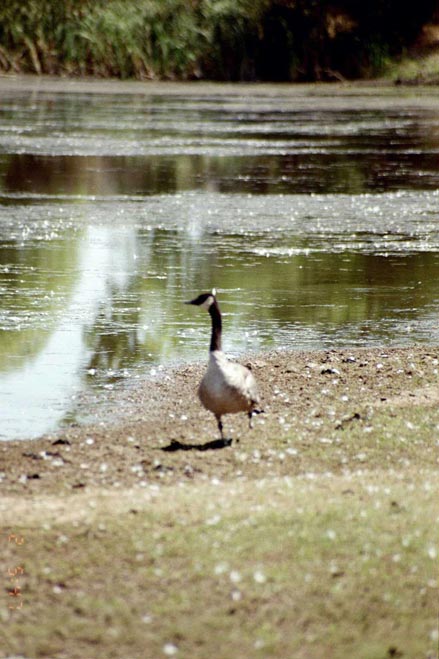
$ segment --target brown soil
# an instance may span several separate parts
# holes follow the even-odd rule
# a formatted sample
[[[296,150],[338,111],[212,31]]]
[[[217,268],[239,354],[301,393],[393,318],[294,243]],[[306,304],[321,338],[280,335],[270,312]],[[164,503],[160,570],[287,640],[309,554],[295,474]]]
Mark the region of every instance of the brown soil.
[[[226,435],[234,438],[229,447],[219,443],[215,417],[201,407],[195,392],[205,365],[193,365],[170,371],[139,389],[110,394],[109,404],[115,409],[119,406],[123,411],[119,416],[100,420],[95,425],[72,426],[39,439],[4,442],[0,448],[0,486],[3,496],[83,492],[88,488],[125,488],[135,486],[146,487],[153,483],[170,484],[216,478],[230,480],[243,476],[253,479],[328,470],[335,473],[346,473],[361,448],[368,467],[374,468],[381,454],[368,444],[367,426],[378,424],[381,414],[387,416],[402,407],[424,405],[435,409],[439,400],[437,381],[439,351],[431,347],[309,352],[277,352],[249,358],[262,393],[264,414],[255,417],[253,430],[249,430],[245,414],[224,417]],[[363,431],[362,447],[346,441],[354,429]],[[396,447],[389,459],[396,464],[401,457],[401,447]],[[436,458],[428,453],[421,460],[437,467]],[[340,444],[337,449],[327,450],[332,444]]]

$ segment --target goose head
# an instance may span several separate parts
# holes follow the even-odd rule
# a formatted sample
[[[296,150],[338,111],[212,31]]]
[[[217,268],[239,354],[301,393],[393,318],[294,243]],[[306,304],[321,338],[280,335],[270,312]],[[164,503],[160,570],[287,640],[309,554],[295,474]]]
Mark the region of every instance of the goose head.
[[[185,303],[198,306],[207,310],[207,312],[214,303],[215,303],[216,299],[216,290],[213,288],[211,293],[203,293],[194,299]]]

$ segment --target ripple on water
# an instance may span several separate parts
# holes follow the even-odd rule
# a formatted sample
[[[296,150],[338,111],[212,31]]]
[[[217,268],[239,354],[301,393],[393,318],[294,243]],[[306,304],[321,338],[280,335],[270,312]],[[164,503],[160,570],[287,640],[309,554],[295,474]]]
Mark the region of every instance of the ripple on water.
[[[36,434],[86,413],[85,392],[93,391],[93,403],[122,382],[135,381],[163,364],[205,359],[210,323],[205,314],[190,314],[182,302],[201,290],[216,286],[224,315],[224,348],[234,355],[277,347],[305,349],[438,341],[439,257],[438,126],[432,103],[417,99],[335,98],[290,94],[280,91],[258,96],[219,95],[160,99],[106,95],[90,104],[88,95],[23,95],[20,99],[2,98],[2,150],[0,160],[0,401],[3,437]]]

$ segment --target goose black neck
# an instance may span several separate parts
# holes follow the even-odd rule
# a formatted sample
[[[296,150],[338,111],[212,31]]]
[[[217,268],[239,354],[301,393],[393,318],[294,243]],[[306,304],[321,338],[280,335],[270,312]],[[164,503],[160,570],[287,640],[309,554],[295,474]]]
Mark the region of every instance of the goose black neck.
[[[209,309],[209,313],[211,317],[212,323],[212,329],[210,347],[210,352],[221,350],[222,321],[221,314],[217,301],[215,300]]]

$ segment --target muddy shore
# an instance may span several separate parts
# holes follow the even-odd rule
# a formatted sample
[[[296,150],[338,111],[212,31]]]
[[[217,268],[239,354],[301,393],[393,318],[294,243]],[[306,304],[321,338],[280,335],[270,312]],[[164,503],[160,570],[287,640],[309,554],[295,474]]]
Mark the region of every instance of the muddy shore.
[[[138,388],[119,393],[111,392],[109,402],[117,410],[120,395],[124,397],[123,414],[101,419],[95,425],[71,426],[38,439],[4,442],[0,448],[0,490],[3,495],[33,496],[37,494],[72,493],[92,488],[148,487],[152,483],[168,484],[209,479],[257,478],[322,470],[340,473],[360,465],[370,468],[380,467],[381,454],[372,446],[368,446],[369,428],[374,427],[374,417],[381,409],[393,414],[404,408],[420,404],[435,408],[439,399],[438,367],[439,349],[428,347],[300,352],[276,352],[249,357],[244,363],[250,361],[262,393],[264,414],[255,418],[253,430],[249,430],[246,415],[225,416],[225,433],[233,440],[229,447],[219,444],[214,416],[201,407],[195,392],[205,366],[198,364],[164,372],[161,377]],[[388,457],[396,465],[408,448],[403,442]],[[363,432],[362,447],[347,440],[354,428]],[[437,458],[427,453],[422,459],[437,466]],[[439,435],[437,427],[432,427],[432,435]],[[413,434],[405,427],[407,439]]]

